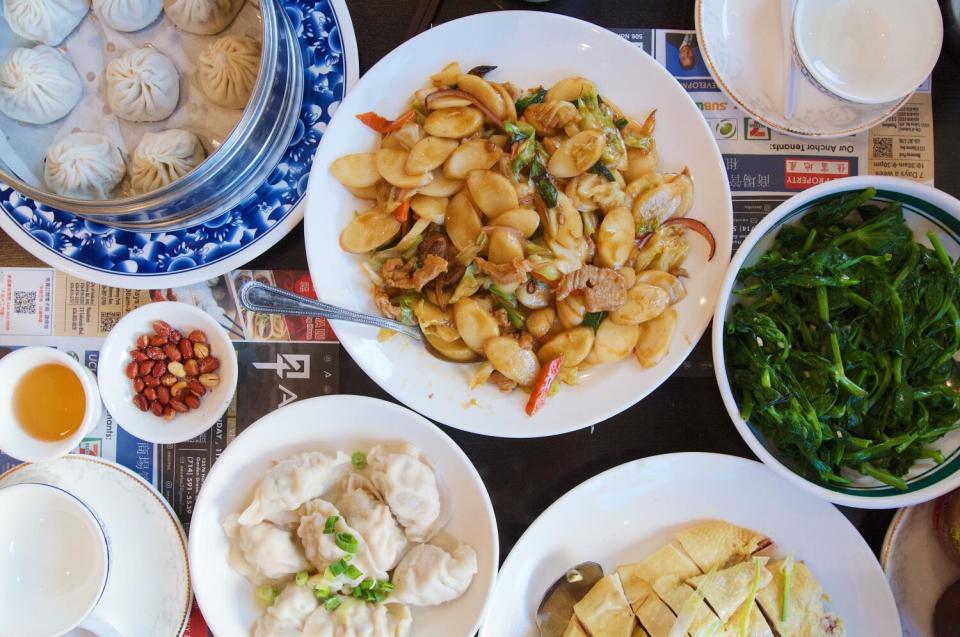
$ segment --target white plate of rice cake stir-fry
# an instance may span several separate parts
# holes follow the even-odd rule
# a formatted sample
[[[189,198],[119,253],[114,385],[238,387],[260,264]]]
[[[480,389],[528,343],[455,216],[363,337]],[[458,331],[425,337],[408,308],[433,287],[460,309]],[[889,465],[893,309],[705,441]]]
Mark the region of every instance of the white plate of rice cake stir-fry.
[[[457,428],[495,435],[523,437],[558,433],[593,424],[634,404],[662,382],[687,356],[708,323],[718,284],[730,256],[731,212],[722,159],[694,103],[667,73],[641,51],[596,27],[561,17],[516,13],[479,16],[444,25],[407,43],[375,66],[340,106],[320,148],[311,182],[306,236],[311,269],[321,300],[393,319],[420,329],[423,342],[375,328],[337,324],[338,336],[362,368],[395,397],[428,416]],[[533,21],[525,42],[512,41],[506,34]],[[456,62],[425,55],[426,51],[457,50]],[[529,59],[530,36],[551,54]],[[478,42],[472,32],[482,32],[495,41]],[[564,36],[546,41],[549,31]],[[592,59],[603,51],[604,64]]]

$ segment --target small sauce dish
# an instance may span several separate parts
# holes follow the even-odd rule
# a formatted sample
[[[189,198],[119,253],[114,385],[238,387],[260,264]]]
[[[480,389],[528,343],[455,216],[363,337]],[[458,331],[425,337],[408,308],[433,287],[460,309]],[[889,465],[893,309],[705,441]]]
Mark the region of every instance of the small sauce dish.
[[[938,59],[943,40],[943,24],[937,0],[797,0],[793,16],[791,33],[794,57],[803,75],[825,93],[844,101],[862,104],[881,104],[896,101],[912,93],[931,73]]]

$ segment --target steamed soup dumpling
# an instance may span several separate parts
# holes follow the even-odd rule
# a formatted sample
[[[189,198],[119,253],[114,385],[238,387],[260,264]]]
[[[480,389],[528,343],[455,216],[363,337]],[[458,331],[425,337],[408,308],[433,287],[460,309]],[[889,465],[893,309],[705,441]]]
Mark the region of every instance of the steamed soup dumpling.
[[[83,89],[81,78],[70,60],[58,50],[45,45],[39,45],[33,48],[17,48],[10,53],[0,68],[0,111],[18,121],[34,124],[46,124],[63,118],[75,107],[82,97]]]
[[[212,35],[220,32],[230,24],[242,8],[244,0],[163,0],[163,5],[166,16],[178,27],[187,32],[202,35]]]
[[[49,146],[44,166],[44,180],[48,188],[55,193],[67,197],[89,200],[102,200],[110,198],[110,192],[121,182],[127,170],[120,149],[105,136],[97,133],[80,132],[71,134]]]
[[[130,32],[141,30],[155,21],[162,11],[162,0],[93,0],[92,4],[94,12],[100,21],[106,26],[117,31]]]
[[[108,103],[114,114],[119,118],[135,122],[153,122],[165,119],[171,115],[176,108],[179,100],[179,76],[176,68],[167,56],[153,48],[146,47],[128,51],[113,60],[107,65],[105,73]]]
[[[149,192],[166,185],[186,175],[205,159],[205,152],[197,136],[187,130],[171,129],[157,133],[145,133],[133,154],[131,162],[131,184],[134,190],[141,193]]]
[[[203,92],[211,102],[226,108],[241,109],[246,106],[256,82],[261,56],[260,42],[247,37],[229,35],[218,39],[200,55],[197,67],[197,81]]]
[[[72,32],[88,13],[90,0],[3,0],[3,14],[14,33],[26,39],[52,46],[57,46]]]

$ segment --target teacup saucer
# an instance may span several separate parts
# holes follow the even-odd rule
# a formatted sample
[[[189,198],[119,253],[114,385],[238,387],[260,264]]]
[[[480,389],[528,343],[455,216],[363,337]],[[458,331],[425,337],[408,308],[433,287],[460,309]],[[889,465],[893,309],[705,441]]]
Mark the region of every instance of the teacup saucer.
[[[0,487],[27,482],[40,482],[58,486],[73,493],[94,509],[103,522],[111,544],[111,571],[98,611],[122,635],[158,635],[179,637],[187,627],[192,601],[186,534],[172,510],[155,489],[134,473],[116,464],[94,457],[72,454],[49,462],[18,465],[0,476]]]
[[[786,71],[785,51],[779,1],[763,0],[697,0],[695,12],[697,37],[705,64],[719,87],[740,109],[768,127],[790,135],[813,138],[827,138],[851,135],[876,125],[892,115],[909,100],[912,94],[894,102],[870,105],[852,103],[829,96],[803,77],[798,78],[794,114],[788,120],[785,114]]]

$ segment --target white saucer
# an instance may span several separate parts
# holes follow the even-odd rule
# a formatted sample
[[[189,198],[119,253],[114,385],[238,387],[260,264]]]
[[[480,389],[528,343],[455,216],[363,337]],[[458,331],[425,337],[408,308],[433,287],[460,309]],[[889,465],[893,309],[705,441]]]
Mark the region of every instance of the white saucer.
[[[893,102],[871,105],[855,104],[828,96],[803,77],[798,78],[794,115],[788,120],[784,114],[785,76],[784,45],[779,0],[697,0],[695,12],[697,38],[704,62],[718,85],[741,110],[771,128],[797,137],[826,138],[846,136],[868,129],[892,115],[909,100],[912,94]]]
[[[123,635],[177,637],[183,634],[189,620],[192,598],[186,535],[175,514],[155,489],[134,473],[116,464],[94,457],[72,454],[50,462],[18,465],[0,476],[0,487],[27,482],[41,482],[61,487],[73,493],[90,505],[103,521],[110,539],[113,560],[108,583],[97,610]]]
[[[898,607],[904,637],[927,637],[933,635],[933,615],[936,602],[949,585],[960,579],[960,567],[950,560],[938,543],[933,524],[933,501],[899,510],[890,525],[883,544],[880,559]]]

